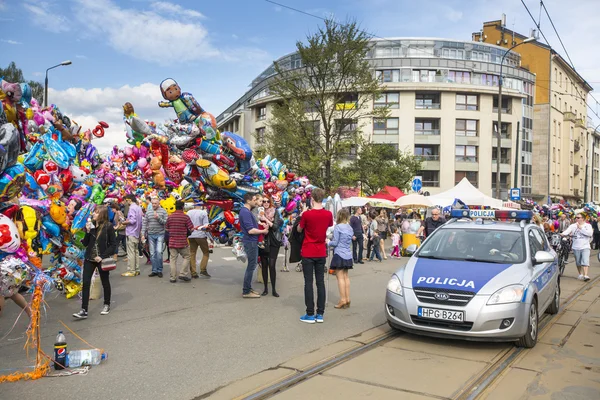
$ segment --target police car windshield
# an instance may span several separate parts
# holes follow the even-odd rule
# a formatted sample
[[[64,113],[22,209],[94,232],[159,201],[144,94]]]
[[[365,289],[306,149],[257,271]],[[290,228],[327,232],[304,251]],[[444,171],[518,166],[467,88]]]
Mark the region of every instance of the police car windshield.
[[[483,230],[471,230],[458,228],[451,228],[438,229],[419,249],[416,255],[417,257],[464,261],[472,261],[492,263],[523,263],[525,258],[523,235],[521,231]]]

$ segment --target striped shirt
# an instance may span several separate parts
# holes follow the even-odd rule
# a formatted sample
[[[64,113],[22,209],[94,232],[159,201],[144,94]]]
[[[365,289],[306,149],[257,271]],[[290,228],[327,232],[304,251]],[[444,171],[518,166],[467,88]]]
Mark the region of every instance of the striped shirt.
[[[162,207],[157,208],[157,217],[155,217],[154,212],[151,206],[149,206],[144,217],[142,227],[142,235],[146,236],[149,234],[164,234],[165,230],[165,225],[167,221],[167,215],[166,210]]]
[[[177,210],[167,218],[166,229],[169,233],[169,247],[179,249],[188,247],[188,232],[191,232],[194,228],[191,219],[181,210]]]

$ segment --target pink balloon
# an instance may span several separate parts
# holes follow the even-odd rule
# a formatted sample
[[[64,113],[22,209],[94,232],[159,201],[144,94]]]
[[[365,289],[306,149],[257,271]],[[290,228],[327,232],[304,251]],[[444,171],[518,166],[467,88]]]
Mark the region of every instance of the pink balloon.
[[[140,153],[139,148],[138,150],[137,146],[133,146],[135,147],[132,147],[133,154],[135,157],[139,157]]]
[[[146,158],[140,158],[138,161],[138,166],[143,169],[144,168],[148,165],[148,162]]]
[[[131,156],[133,153],[133,151],[131,147],[125,147],[124,152],[125,155],[127,156]]]

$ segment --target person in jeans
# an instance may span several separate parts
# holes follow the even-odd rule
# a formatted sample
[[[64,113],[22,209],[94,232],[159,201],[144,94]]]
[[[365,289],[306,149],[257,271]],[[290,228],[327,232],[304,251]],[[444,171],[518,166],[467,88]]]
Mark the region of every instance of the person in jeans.
[[[160,204],[158,197],[152,197],[151,204],[147,209],[142,226],[142,242],[149,241],[149,250],[152,267],[152,271],[149,275],[149,277],[153,277],[157,276],[162,279],[163,275],[163,261],[162,256],[164,243],[165,229],[167,218],[167,212]]]
[[[194,230],[188,238],[190,249],[190,254],[191,276],[195,279],[201,276],[205,278],[210,278],[211,276],[207,271],[207,267],[209,259],[209,247],[206,230],[209,224],[208,216],[206,211],[201,204],[196,204],[195,208],[187,212],[194,226]],[[197,271],[197,251],[200,247],[203,256],[200,265],[200,276]]]
[[[130,194],[125,197],[125,201],[129,208],[127,219],[124,223],[126,226],[127,246],[128,268],[127,272],[123,273],[122,276],[129,277],[139,276],[140,272],[140,264],[138,256],[138,248],[142,228],[143,218],[143,213],[142,208],[138,205],[136,195]]]
[[[370,218],[369,229],[370,238],[372,246],[371,253],[370,251],[369,261],[373,261],[375,256],[381,263],[382,261],[381,249],[380,242],[380,238],[378,229],[378,224],[376,220],[377,216],[376,212],[372,211],[369,217]]]
[[[82,309],[72,316],[78,319],[86,319],[88,316],[88,308],[91,282],[94,271],[98,269],[104,293],[104,306],[101,312],[101,316],[110,313],[111,291],[111,287],[109,277],[109,271],[104,271],[101,267],[102,259],[112,257],[117,251],[117,243],[114,229],[108,218],[108,210],[106,206],[99,206],[94,210],[91,220],[88,220],[85,228],[86,233],[81,243],[86,247],[84,262],[82,281]]]
[[[259,206],[257,202],[260,197],[251,193],[244,194],[244,206],[240,209],[239,216],[239,221],[242,234],[242,243],[247,256],[247,267],[244,276],[242,298],[261,298],[260,294],[256,291],[252,289],[251,283],[253,274],[257,266],[258,258],[258,236],[263,235],[268,233],[268,229],[259,229],[257,221],[251,210]]]
[[[312,191],[311,201],[312,209],[307,211],[306,205],[303,205],[303,210],[300,216],[300,222],[297,229],[305,234],[301,250],[303,272],[304,278],[304,289],[306,310],[306,314],[300,317],[300,321],[308,323],[323,322],[323,317],[325,309],[325,287],[324,278],[327,253],[326,239],[327,229],[333,225],[333,216],[331,212],[324,209],[322,204],[325,194],[323,189],[317,188]],[[317,307],[315,316],[315,309],[313,287],[313,274],[314,272],[317,289]]]
[[[363,260],[364,243],[363,232],[363,228],[361,219],[362,209],[361,207],[357,207],[354,214],[350,219],[350,226],[353,230],[352,245],[353,259],[354,263],[364,264]]]
[[[563,236],[572,236],[572,248],[575,258],[576,266],[579,273],[578,280],[590,281],[588,274],[590,251],[590,241],[593,235],[593,229],[591,225],[586,222],[582,214],[578,213],[575,218],[575,223],[570,225],[565,231],[560,234]]]
[[[175,212],[168,216],[166,226],[166,230],[169,234],[169,246],[174,257],[170,265],[170,282],[175,283],[177,279],[177,260],[179,255],[182,257],[183,261],[179,277],[179,279],[187,282],[191,281],[189,267],[190,269],[190,247],[188,241],[188,237],[194,229],[191,219],[183,212],[184,206],[184,202],[178,199],[175,204]]]

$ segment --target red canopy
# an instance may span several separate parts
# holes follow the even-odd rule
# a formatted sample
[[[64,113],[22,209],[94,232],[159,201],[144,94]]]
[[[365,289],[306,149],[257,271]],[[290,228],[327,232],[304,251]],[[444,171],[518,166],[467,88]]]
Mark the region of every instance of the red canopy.
[[[383,199],[392,201],[396,201],[399,198],[405,195],[399,188],[390,186],[385,186],[384,188],[377,193],[371,196],[368,198]]]

